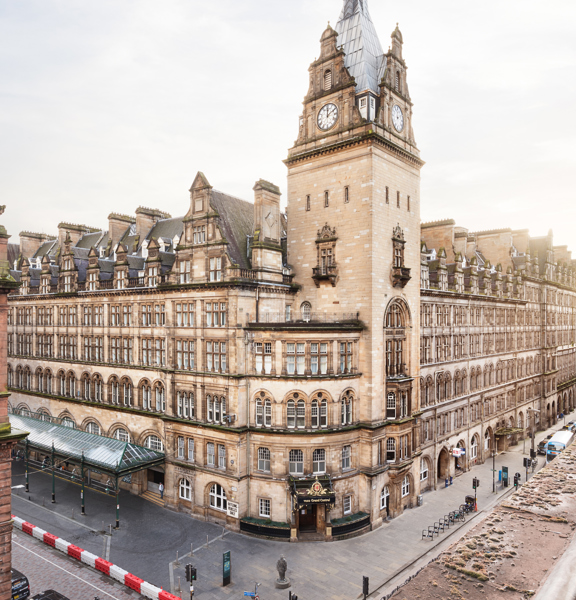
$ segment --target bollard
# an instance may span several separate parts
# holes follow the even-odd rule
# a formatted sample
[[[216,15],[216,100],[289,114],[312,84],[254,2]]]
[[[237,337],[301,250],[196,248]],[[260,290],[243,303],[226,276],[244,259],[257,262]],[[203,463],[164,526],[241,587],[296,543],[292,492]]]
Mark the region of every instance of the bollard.
[[[453,483],[453,478],[454,477],[450,476],[450,485],[454,484]]]
[[[449,482],[447,477],[445,480],[445,488],[447,488],[449,486]]]

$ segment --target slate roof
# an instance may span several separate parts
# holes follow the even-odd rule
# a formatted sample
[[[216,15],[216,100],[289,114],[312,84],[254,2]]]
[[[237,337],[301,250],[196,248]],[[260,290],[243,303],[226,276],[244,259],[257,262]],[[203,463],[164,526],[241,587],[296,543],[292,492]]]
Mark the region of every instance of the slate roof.
[[[211,204],[213,208],[220,216],[219,224],[222,234],[229,244],[227,248],[228,253],[233,263],[237,264],[242,268],[250,268],[249,262],[247,256],[247,236],[252,235],[254,228],[254,205],[249,202],[223,193],[216,190],[212,190],[211,199]]]
[[[93,247],[106,246],[107,241],[108,237],[108,232],[101,231],[89,233],[83,236],[76,245],[77,248],[89,249]]]
[[[43,243],[34,255],[34,258],[38,257],[42,257],[46,255],[50,255],[53,251],[55,252],[58,241],[57,239],[52,239],[54,240],[49,240]]]
[[[182,237],[183,229],[183,217],[177,217],[179,218],[164,219],[157,222],[152,228],[146,237],[147,240],[163,238],[169,238],[171,241],[176,235],[180,238]]]
[[[379,95],[379,83],[384,75],[386,64],[386,59],[368,9],[367,0],[345,0],[343,9],[335,28],[338,34],[337,47],[343,47],[345,54],[345,65],[350,73],[356,80],[356,93],[368,90]]]
[[[7,248],[7,259],[10,265],[13,266],[15,261],[19,258],[20,250],[19,244],[14,244],[8,243]]]

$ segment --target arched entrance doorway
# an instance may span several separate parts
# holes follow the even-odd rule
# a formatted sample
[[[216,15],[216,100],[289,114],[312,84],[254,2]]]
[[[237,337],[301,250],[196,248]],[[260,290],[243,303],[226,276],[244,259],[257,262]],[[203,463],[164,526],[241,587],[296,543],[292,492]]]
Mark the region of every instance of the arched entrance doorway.
[[[466,471],[466,455],[465,442],[462,440],[460,440],[457,445],[457,447],[461,452],[459,456],[454,456],[455,466],[455,471],[456,475],[461,474]]]
[[[438,457],[438,463],[437,467],[438,479],[443,480],[450,476],[450,456],[447,448],[443,447]]]

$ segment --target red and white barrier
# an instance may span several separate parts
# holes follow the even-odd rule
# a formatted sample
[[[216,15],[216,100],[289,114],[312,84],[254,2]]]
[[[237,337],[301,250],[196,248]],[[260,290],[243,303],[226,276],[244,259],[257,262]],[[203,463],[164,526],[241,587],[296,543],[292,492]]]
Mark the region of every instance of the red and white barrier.
[[[81,548],[43,530],[24,520],[12,515],[13,522],[17,528],[41,541],[84,563],[109,576],[151,600],[180,600],[178,597],[147,582],[111,563]]]

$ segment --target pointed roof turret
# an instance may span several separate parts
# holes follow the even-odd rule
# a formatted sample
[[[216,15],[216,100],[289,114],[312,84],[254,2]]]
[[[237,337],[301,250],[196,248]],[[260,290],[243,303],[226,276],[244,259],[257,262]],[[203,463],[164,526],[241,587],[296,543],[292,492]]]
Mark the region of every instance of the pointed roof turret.
[[[337,45],[345,51],[345,64],[349,71],[356,81],[356,93],[368,90],[379,95],[379,84],[386,68],[386,59],[373,23],[368,10],[367,0],[344,0],[343,9],[335,29],[338,33]]]

